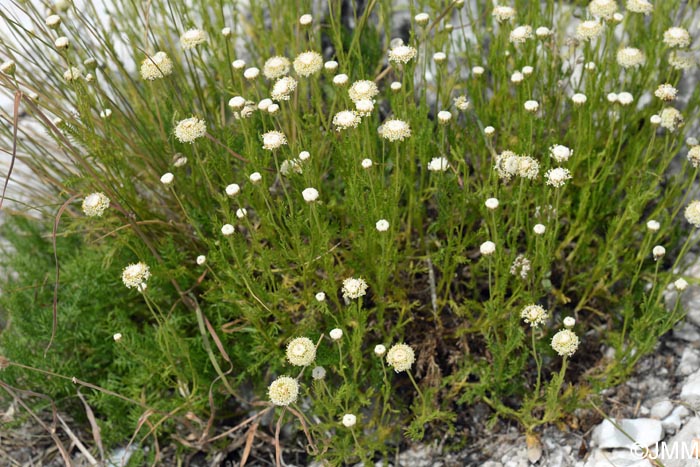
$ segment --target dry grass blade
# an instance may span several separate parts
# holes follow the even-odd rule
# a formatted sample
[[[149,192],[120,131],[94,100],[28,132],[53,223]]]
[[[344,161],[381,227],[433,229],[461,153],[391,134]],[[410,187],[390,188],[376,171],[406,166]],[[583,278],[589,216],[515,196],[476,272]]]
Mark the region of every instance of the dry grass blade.
[[[147,421],[149,417],[155,413],[155,411],[148,409],[140,416],[135,430],[125,449],[128,453],[137,435],[146,421]],[[126,457],[122,459],[120,467],[122,467],[125,465],[123,463]]]
[[[56,240],[58,225],[61,216],[69,204],[79,196],[76,194],[67,200],[59,209],[55,217],[52,233],[52,242],[55,264],[55,276],[54,291],[52,307],[52,330],[50,339],[44,352],[45,357],[52,344],[56,334],[57,326],[57,312],[58,292],[60,273],[60,268],[57,251]]]
[[[0,381],[0,386],[18,402],[37,422],[41,427],[45,429],[52,439],[64,460],[66,467],[70,467],[73,465],[68,452],[63,444],[56,434],[55,421],[57,418],[57,411],[53,400],[44,395],[30,391],[14,389],[2,381]],[[54,422],[49,428],[44,422],[35,412],[31,410],[19,396],[16,392],[22,392],[34,396],[50,400]]]
[[[275,463],[276,467],[282,467],[282,463],[281,456],[282,450],[279,438],[280,433],[283,419],[286,412],[286,407],[284,407],[277,422],[276,426],[274,439],[275,451]]]
[[[100,428],[96,421],[94,414],[91,408],[78,388],[77,394],[83,404],[85,408],[88,419],[92,429],[93,438],[97,447],[98,447],[100,454],[100,458],[104,461],[105,457],[103,445],[100,432]]]
[[[73,432],[62,417],[57,413],[57,417],[62,427],[73,443],[81,452],[86,458],[90,465],[98,465],[99,463],[80,440]]]
[[[252,447],[257,431],[258,426],[260,422],[256,420],[253,425],[249,428],[243,452],[241,458],[240,463],[240,467],[242,467],[246,464],[251,451]]]
[[[19,106],[22,96],[21,91],[16,91],[14,100],[13,115],[13,138],[12,151],[11,155],[12,157],[7,176],[6,176],[1,197],[0,198],[0,210],[2,208],[6,192],[16,159],[17,143],[17,137],[19,114]]]

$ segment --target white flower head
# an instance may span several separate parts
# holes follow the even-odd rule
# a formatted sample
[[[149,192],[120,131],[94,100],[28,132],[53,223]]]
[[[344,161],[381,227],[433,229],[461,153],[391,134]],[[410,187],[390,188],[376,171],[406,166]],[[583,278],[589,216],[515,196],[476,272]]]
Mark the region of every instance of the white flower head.
[[[410,369],[415,360],[415,354],[413,349],[409,346],[403,343],[393,345],[386,354],[386,363],[393,368],[396,373],[407,371]]]
[[[545,175],[547,179],[546,184],[557,188],[565,185],[566,181],[572,178],[571,174],[569,170],[565,168],[558,167],[553,169],[548,170]]]
[[[238,219],[242,219],[247,217],[247,210],[244,208],[238,208],[236,211],[236,216]]]
[[[685,279],[681,278],[678,278],[674,283],[674,288],[678,291],[682,291],[686,289],[688,285],[688,283]]]
[[[573,103],[578,106],[582,105],[586,103],[587,99],[586,95],[581,93],[574,93],[571,98]]]
[[[650,14],[653,10],[653,5],[647,0],[627,0],[625,7],[628,12],[640,13],[646,15]]]
[[[666,107],[661,111],[660,115],[660,123],[661,127],[665,128],[672,132],[679,128],[679,127],[683,125],[684,119],[678,110],[672,107]]]
[[[70,42],[68,38],[64,36],[61,36],[56,39],[55,38],[54,44],[57,49],[61,50],[66,49],[70,46]]]
[[[240,191],[240,187],[237,183],[233,183],[226,186],[225,191],[227,195],[227,196],[232,197],[238,195]]]
[[[450,166],[448,159],[444,157],[438,157],[432,159],[429,163],[427,167],[427,171],[438,172],[443,172],[448,170]]]
[[[65,81],[70,82],[78,80],[82,77],[82,72],[77,68],[72,66],[66,70],[63,75]]]
[[[224,224],[221,229],[221,231],[224,236],[228,236],[232,235],[235,231],[235,227],[233,225],[229,224]]]
[[[319,302],[324,302],[326,298],[326,294],[323,292],[319,292],[315,294],[315,299]]]
[[[174,180],[174,176],[172,173],[168,172],[161,176],[160,180],[163,185],[167,186],[172,184]]]
[[[647,229],[651,232],[657,232],[660,228],[660,223],[657,221],[652,219],[652,220],[647,221],[646,225]]]
[[[537,101],[533,100],[529,100],[524,103],[524,106],[525,110],[531,113],[536,113],[539,109],[539,104]]]
[[[196,264],[202,266],[200,265],[204,265],[206,262],[206,256],[204,255],[198,255],[196,259]]]
[[[329,72],[333,72],[337,70],[339,65],[337,61],[333,60],[329,60],[324,63],[324,70]]]
[[[491,197],[487,199],[484,204],[485,204],[486,208],[490,210],[494,210],[498,208],[499,204],[499,200],[496,198]]]
[[[411,136],[411,130],[409,124],[403,120],[393,119],[385,121],[378,129],[379,136],[389,141],[402,141]]]
[[[385,219],[381,219],[376,222],[375,226],[376,230],[380,232],[384,232],[388,230],[390,226],[389,222]]]
[[[299,385],[296,379],[288,376],[281,376],[271,383],[268,389],[268,396],[273,404],[279,406],[287,406],[297,401],[299,390]]]
[[[205,135],[206,133],[206,125],[205,121],[194,117],[190,117],[179,122],[176,126],[174,132],[176,139],[182,143],[192,143],[197,139]]]
[[[303,14],[299,19],[299,24],[302,26],[309,26],[312,22],[314,17],[310,14]]]
[[[297,87],[297,82],[293,77],[286,76],[277,80],[273,86],[271,93],[271,98],[278,101],[285,100],[289,100],[293,92]]]
[[[588,4],[588,9],[592,16],[599,17],[604,19],[609,20],[613,19],[613,15],[618,12],[618,6],[616,0],[593,0]]]
[[[669,47],[686,48],[691,42],[691,38],[689,32],[685,29],[681,27],[672,27],[664,32],[663,37],[663,42]]]
[[[386,350],[387,350],[385,346],[381,344],[377,344],[376,346],[375,344],[374,351],[375,355],[379,356],[379,357],[383,356],[386,352]]]
[[[338,328],[333,328],[329,333],[330,338],[335,341],[341,339],[343,335],[343,331],[342,330]]]
[[[361,118],[359,114],[354,110],[344,110],[335,114],[332,122],[335,127],[336,131],[339,131],[351,128],[355,128],[360,124]]]
[[[654,261],[657,261],[665,256],[666,252],[666,250],[663,246],[659,245],[655,245],[652,251],[652,254]]]
[[[116,333],[113,335],[113,339],[116,343],[117,342],[121,341],[123,337],[121,333]]]
[[[152,56],[149,56],[141,62],[140,73],[142,79],[150,81],[163,78],[172,74],[173,70],[173,62],[165,52],[160,51]]]
[[[371,159],[367,158],[366,158],[361,161],[361,165],[363,169],[368,169],[372,167],[373,166],[373,162]]]
[[[542,235],[545,233],[546,229],[545,225],[539,223],[534,226],[533,227],[533,232],[537,235]]]
[[[564,329],[556,333],[553,337],[551,343],[552,348],[561,356],[568,357],[573,356],[579,345],[579,339],[576,334],[568,329]]]
[[[207,40],[207,34],[202,30],[194,28],[186,31],[180,38],[180,43],[181,47],[185,50],[189,50],[203,43]]]
[[[449,123],[452,118],[452,116],[451,112],[444,110],[438,112],[437,117],[439,123],[441,124],[445,124]]]
[[[484,256],[489,256],[493,254],[496,250],[496,246],[494,242],[490,241],[486,241],[480,245],[480,253]]]
[[[231,65],[236,70],[240,70],[246,67],[246,63],[245,61],[241,59],[236,59],[238,60],[234,60]]]
[[[619,105],[625,106],[630,105],[634,100],[634,98],[632,94],[624,91],[617,94],[617,102],[621,104]]]
[[[421,26],[427,25],[430,19],[430,17],[428,13],[426,13],[422,12],[415,15],[414,19],[417,24]]]
[[[353,414],[344,414],[342,419],[342,423],[345,427],[349,428],[353,427],[356,423],[357,421],[357,417]]]
[[[356,112],[362,117],[366,117],[370,115],[374,109],[374,100],[366,99],[362,99],[355,102]]]
[[[577,27],[576,32],[576,36],[579,40],[586,41],[591,41],[596,38],[600,36],[603,30],[603,26],[598,21],[594,20],[588,20],[580,23]]]
[[[348,82],[349,78],[347,74],[338,74],[333,77],[333,84],[339,87],[345,86]]]
[[[316,349],[314,343],[309,338],[303,337],[298,337],[289,342],[286,349],[286,357],[290,364],[297,366],[308,366],[315,360],[316,354]]]
[[[460,95],[453,100],[453,103],[456,108],[461,111],[466,111],[470,109],[471,105],[470,101],[469,101],[465,95]]]
[[[573,153],[573,150],[572,150],[566,146],[556,144],[550,147],[549,150],[550,155],[553,159],[559,163],[565,162],[569,160]]]
[[[499,23],[501,22],[508,21],[514,18],[516,13],[515,9],[511,7],[507,6],[495,5],[492,11],[492,15]]]
[[[415,57],[417,53],[416,49],[410,46],[404,45],[399,45],[389,50],[388,55],[388,60],[393,63],[400,64],[406,64],[410,61]]]
[[[142,262],[137,262],[139,263],[131,264],[124,268],[122,274],[122,280],[125,286],[130,289],[133,288],[141,288],[151,276],[149,266]]]
[[[616,57],[617,63],[624,68],[630,68],[637,67],[641,65],[645,62],[645,55],[640,49],[631,47],[625,47],[618,50]]]
[[[700,201],[694,200],[685,208],[684,214],[689,223],[696,227],[700,227]]]
[[[302,196],[304,200],[308,203],[310,203],[315,202],[318,198],[319,196],[319,192],[314,188],[309,187],[311,188],[307,188],[302,191]]]
[[[110,204],[109,198],[103,193],[99,192],[95,192],[88,195],[84,198],[82,205],[82,209],[86,216],[91,217],[101,217]]]
[[[536,36],[540,39],[544,39],[548,37],[552,34],[552,32],[548,27],[542,26],[537,28],[535,32]]]
[[[563,321],[564,326],[569,329],[574,327],[576,322],[575,318],[571,317],[565,317]]]
[[[295,58],[293,65],[295,71],[299,76],[306,77],[310,76],[320,71],[323,66],[323,58],[318,52],[308,51],[300,54]]]
[[[526,42],[526,40],[533,38],[533,34],[532,27],[528,25],[522,25],[513,29],[510,33],[509,39],[511,43],[518,44],[522,44]]]
[[[695,145],[689,149],[687,156],[687,158],[691,165],[696,168],[700,165],[700,145]]]
[[[351,100],[355,102],[366,99],[373,99],[379,92],[377,85],[373,81],[367,80],[360,80],[353,83],[348,90],[348,94]]]
[[[656,97],[664,101],[671,101],[675,99],[677,95],[678,91],[673,85],[666,83],[660,85],[654,93]]]
[[[438,64],[444,63],[447,58],[447,55],[443,52],[437,52],[433,54],[433,59],[437,65]]]
[[[244,78],[250,81],[257,79],[260,73],[260,70],[256,67],[250,67],[246,69],[245,69],[243,74]]]
[[[364,279],[360,278],[356,278],[350,277],[343,280],[343,285],[341,290],[342,294],[345,299],[357,299],[365,295],[367,290],[368,286]]]
[[[312,378],[315,380],[321,380],[325,378],[327,372],[326,371],[324,367],[320,366],[317,366],[313,368],[312,373]]]
[[[265,133],[262,135],[263,145],[263,149],[272,151],[277,149],[282,146],[287,144],[287,140],[285,134],[279,131],[274,130]]]
[[[262,179],[262,175],[258,172],[252,172],[254,173],[250,174],[249,179],[251,182],[251,183],[255,184],[259,183]]]
[[[530,324],[531,327],[536,328],[543,324],[548,319],[549,315],[548,311],[541,306],[536,304],[532,304],[523,308],[521,312],[521,318],[526,322],[524,323]]]

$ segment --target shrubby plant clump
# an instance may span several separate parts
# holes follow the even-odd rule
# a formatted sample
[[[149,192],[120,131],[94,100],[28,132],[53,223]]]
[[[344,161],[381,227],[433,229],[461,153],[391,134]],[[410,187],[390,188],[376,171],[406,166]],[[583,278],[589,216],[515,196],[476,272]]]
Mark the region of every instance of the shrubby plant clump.
[[[540,425],[562,422],[603,388],[619,383],[683,315],[676,295],[696,285],[681,276],[700,221],[700,204],[691,193],[700,162],[700,146],[694,136],[700,91],[687,83],[697,64],[697,42],[689,30],[698,5],[679,2],[593,0],[586,6],[562,2],[411,1],[327,2],[315,10],[310,2],[120,2],[103,22],[92,4],[64,0],[40,7],[21,2],[21,12],[0,7],[4,30],[0,84],[16,106],[2,117],[6,151],[31,170],[23,205],[5,198],[5,250],[0,343],[4,390],[41,407],[47,401],[20,390],[43,394],[79,417],[86,412],[78,390],[94,413],[105,445],[176,443],[183,452],[222,450],[235,438],[274,440],[277,464],[299,442],[311,457],[335,465],[385,458],[404,441],[455,435],[473,404],[486,403],[497,418],[515,419],[533,440]],[[408,30],[395,29],[399,17],[410,19]]]

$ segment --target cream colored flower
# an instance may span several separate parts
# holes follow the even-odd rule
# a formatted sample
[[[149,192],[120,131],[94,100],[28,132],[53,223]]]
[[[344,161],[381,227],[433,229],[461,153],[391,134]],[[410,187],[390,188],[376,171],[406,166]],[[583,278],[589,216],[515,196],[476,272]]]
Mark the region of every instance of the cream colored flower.
[[[293,64],[295,72],[300,76],[307,77],[320,71],[323,66],[323,58],[319,53],[312,51],[308,51],[300,54],[296,57]]]
[[[411,136],[411,130],[409,124],[402,120],[395,119],[385,120],[382,126],[379,127],[378,132],[381,137],[390,141],[402,141]]]
[[[291,66],[291,64],[288,58],[281,56],[275,56],[270,58],[264,63],[263,68],[263,75],[268,79],[275,79],[279,78],[288,74]]]
[[[125,286],[130,289],[135,287],[140,290],[145,289],[145,283],[151,277],[149,266],[142,262],[128,265],[122,272],[122,280]]]
[[[191,117],[180,121],[176,126],[174,132],[176,138],[183,143],[192,143],[197,139],[205,135],[206,133],[206,123],[202,120],[195,117]]]
[[[268,389],[268,395],[272,403],[278,406],[287,406],[297,401],[299,390],[299,385],[296,379],[288,376],[281,376],[271,383]]]
[[[207,34],[202,30],[193,28],[186,31],[180,38],[180,45],[184,50],[188,50],[193,48],[203,43],[207,40]]]
[[[357,299],[365,295],[367,290],[368,286],[364,279],[360,278],[350,278],[346,278],[343,282],[342,290],[342,294],[345,299]]]
[[[151,81],[162,78],[173,73],[173,63],[165,52],[159,51],[151,57],[148,57],[142,61],[140,69],[140,74],[143,79]]]
[[[568,329],[564,329],[556,333],[553,337],[551,343],[552,348],[561,356],[566,357],[572,356],[576,351],[579,345],[579,339],[576,334]]]
[[[531,327],[536,328],[543,324],[548,319],[549,315],[546,309],[539,305],[532,304],[523,308],[521,312],[521,317],[526,323],[531,325]]]
[[[95,192],[88,195],[84,198],[82,205],[82,209],[86,216],[91,217],[101,217],[110,204],[109,198],[103,193],[99,192]]]
[[[263,144],[262,148],[271,151],[277,149],[282,146],[287,144],[287,140],[285,134],[279,131],[274,130],[264,133],[262,136]]]
[[[373,81],[367,80],[360,80],[353,83],[348,90],[348,94],[351,100],[355,102],[366,99],[373,99],[379,92],[377,85]]]
[[[290,364],[297,366],[308,366],[315,360],[316,354],[316,349],[314,343],[309,338],[303,337],[298,337],[289,342],[286,349],[286,357]]]
[[[407,371],[410,369],[415,360],[415,354],[413,349],[409,346],[403,343],[393,345],[386,354],[386,363],[393,368],[396,373]]]

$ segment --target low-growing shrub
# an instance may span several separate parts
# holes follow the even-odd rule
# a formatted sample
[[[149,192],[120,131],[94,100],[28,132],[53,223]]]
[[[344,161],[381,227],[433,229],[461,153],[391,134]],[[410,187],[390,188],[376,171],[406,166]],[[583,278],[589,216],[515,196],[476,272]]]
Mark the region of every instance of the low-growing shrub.
[[[514,418],[532,439],[540,425],[561,422],[599,390],[619,383],[684,314],[676,299],[666,306],[669,289],[684,290],[683,259],[695,243],[694,228],[700,225],[700,204],[690,195],[700,161],[700,145],[686,132],[695,126],[700,93],[691,78],[696,62],[690,29],[696,3],[595,0],[589,3],[515,1],[513,7],[481,1],[327,2],[315,10],[312,2],[117,1],[105,16],[90,2],[74,5],[64,0],[48,5],[50,17],[30,1],[13,10],[3,5],[2,89],[16,103],[3,117],[7,153],[30,170],[25,199],[4,222],[2,356],[4,385],[48,395],[62,408],[85,412],[76,390],[86,397],[107,445],[175,439],[183,450],[224,448],[231,432],[279,440],[282,426],[291,426],[312,457],[334,464],[386,458],[405,436],[413,441],[450,434],[474,402],[487,403],[496,419]],[[285,453],[276,442],[278,464]]]

